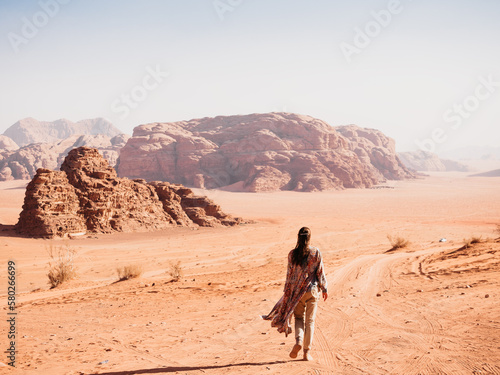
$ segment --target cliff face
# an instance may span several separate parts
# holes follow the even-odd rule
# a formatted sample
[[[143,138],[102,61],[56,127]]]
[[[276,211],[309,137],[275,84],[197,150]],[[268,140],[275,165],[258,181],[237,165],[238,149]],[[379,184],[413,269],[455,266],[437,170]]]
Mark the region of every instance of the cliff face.
[[[11,150],[4,149],[0,151],[0,181],[16,179],[29,179],[33,178],[38,168],[55,169],[59,167],[70,150],[77,147],[85,146],[97,148],[110,163],[111,165],[115,165],[118,158],[120,149],[124,146],[129,136],[122,134],[112,137],[100,134],[98,135],[73,135],[65,139],[51,143],[37,143]]]
[[[61,172],[41,168],[27,187],[23,209],[16,227],[18,232],[32,237],[50,237],[80,234],[88,232],[107,233],[126,231],[145,231],[156,230],[174,226],[227,226],[236,225],[241,221],[221,212],[220,207],[206,197],[195,196],[191,190],[182,186],[159,182],[149,184],[142,180],[131,180],[118,177],[115,171],[96,149],[81,147],[69,152],[61,167]]]
[[[74,187],[69,184],[66,174],[63,172],[54,171],[40,168],[35,176],[27,186],[23,209],[16,227],[18,232],[34,237],[48,237],[63,236],[67,234],[77,235],[86,233],[85,219],[79,210],[79,200]]]
[[[387,178],[398,179],[412,177],[412,173],[401,164],[394,151],[394,142],[379,132],[353,126],[334,128],[322,121],[311,117],[287,113],[271,113],[240,116],[222,116],[171,123],[155,123],[135,127],[133,136],[121,151],[117,166],[118,175],[151,180],[164,180],[202,188],[225,188],[242,191],[267,191],[282,190],[313,191],[335,189],[369,187]]]
[[[355,125],[349,125],[336,127],[335,129],[349,140],[349,148],[356,153],[360,160],[370,164],[374,167],[382,174],[384,178],[394,180],[399,180],[413,177],[413,175],[400,160],[397,155],[395,149],[395,141],[391,138],[385,136],[382,132],[375,129],[371,129],[361,128]]]

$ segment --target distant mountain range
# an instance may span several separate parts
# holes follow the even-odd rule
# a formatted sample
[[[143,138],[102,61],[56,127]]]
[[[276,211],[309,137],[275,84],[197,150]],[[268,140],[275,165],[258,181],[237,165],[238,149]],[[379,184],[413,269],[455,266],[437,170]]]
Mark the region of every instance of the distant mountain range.
[[[495,169],[497,170],[493,170],[486,172],[480,173],[471,175],[471,177],[500,177],[500,169]]]
[[[465,172],[470,171],[470,168],[465,164],[455,161],[446,159],[442,159],[436,154],[430,152],[418,150],[420,151],[404,152],[397,153],[399,157],[405,166],[416,171],[460,171]]]
[[[129,137],[123,133],[107,120],[102,118],[83,120],[75,123],[63,118],[52,122],[41,121],[31,118],[27,118],[17,122],[6,130],[0,137],[0,181],[16,179],[31,179],[39,168],[58,169],[60,165],[70,150],[77,147],[86,146],[97,148],[105,158],[109,161],[111,165],[115,165],[118,158],[120,149],[124,146]]]
[[[463,147],[448,151],[444,151],[439,153],[440,157],[456,160],[500,160],[500,147],[494,147],[488,146],[484,147],[476,146],[472,146],[470,147]]]
[[[291,190],[309,191],[348,187],[369,187],[386,179],[411,178],[412,174],[407,168],[418,171],[470,171],[469,167],[462,163],[442,158],[438,155],[422,151],[396,153],[394,141],[377,130],[361,128],[354,125],[333,127],[316,118],[289,113],[270,113],[236,116],[222,116],[170,123],[154,123],[135,127],[132,140],[104,118],[88,119],[76,122],[62,119],[51,122],[25,118],[10,126],[0,137],[0,181],[16,179],[32,179],[38,168],[58,169],[70,150],[82,146],[96,148],[123,177],[163,180],[197,187],[224,188],[231,185],[231,189],[245,191]],[[500,160],[500,147],[483,148],[471,147],[447,153],[450,159],[476,159]]]
[[[88,119],[79,121],[75,123],[66,119],[61,119],[51,122],[43,121],[39,121],[33,118],[26,118],[17,122],[8,128],[3,134],[11,139],[20,147],[35,143],[50,143],[67,138],[73,135],[105,135],[111,138],[123,133],[118,129],[110,122],[103,118]]]

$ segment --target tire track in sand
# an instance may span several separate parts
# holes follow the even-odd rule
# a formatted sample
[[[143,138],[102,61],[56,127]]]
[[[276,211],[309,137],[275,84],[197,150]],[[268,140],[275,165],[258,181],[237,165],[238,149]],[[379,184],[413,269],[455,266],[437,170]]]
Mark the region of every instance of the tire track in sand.
[[[493,373],[490,367],[481,366],[477,368],[478,363],[471,362],[469,358],[464,358],[460,360],[450,361],[449,355],[431,355],[429,350],[441,336],[446,335],[442,330],[442,326],[438,320],[432,319],[431,315],[421,311],[419,307],[407,302],[403,308],[396,305],[392,307],[397,314],[387,313],[378,302],[375,293],[380,291],[384,288],[390,288],[390,277],[393,265],[406,258],[403,263],[405,268],[413,270],[420,264],[421,258],[434,252],[439,252],[443,249],[429,249],[413,253],[392,254],[387,258],[382,257],[371,266],[366,273],[360,275],[359,280],[363,281],[361,291],[362,302],[360,306],[374,321],[386,326],[413,345],[413,350],[406,356],[406,360],[398,362],[390,371],[395,374],[422,375],[449,374],[474,373]],[[393,316],[403,316],[409,308],[417,317],[418,328],[409,328],[396,321]],[[386,283],[389,278],[389,284]]]
[[[401,336],[406,338],[414,347],[412,352],[407,357],[406,361],[398,363],[396,367],[391,370],[395,373],[409,374],[416,370],[425,368],[429,366],[429,360],[426,355],[421,354],[426,353],[428,349],[435,341],[435,324],[422,315],[418,321],[424,328],[419,330],[409,330],[402,324],[394,320],[392,315],[388,315],[376,302],[376,293],[391,287],[391,266],[396,263],[404,259],[415,258],[416,253],[401,253],[399,254],[383,255],[369,268],[367,273],[364,278],[361,293],[362,302],[361,307],[373,320],[398,332]]]
[[[421,314],[418,320],[421,326],[420,330],[410,329],[403,321],[399,322],[394,319],[394,315],[387,311],[378,303],[376,295],[384,290],[389,290],[393,282],[392,269],[394,264],[411,258],[410,265],[414,264],[420,256],[434,252],[437,249],[430,249],[412,253],[378,254],[360,256],[335,271],[333,277],[329,278],[329,283],[334,291],[334,296],[346,298],[350,290],[355,289],[360,302],[358,308],[362,310],[378,325],[384,326],[399,333],[413,345],[414,349],[404,362],[391,369],[392,373],[407,373],[419,368],[423,369],[432,365],[422,353],[426,353],[428,349],[436,340],[436,327],[440,327],[440,324]],[[350,317],[332,317],[330,312],[329,321],[344,320],[338,326],[347,326]],[[340,346],[350,333],[347,329],[339,338],[336,345]],[[358,352],[363,361],[371,361]],[[450,367],[443,363],[443,368]],[[323,309],[328,314],[329,310]]]
[[[341,347],[343,343],[347,340],[353,331],[353,327],[352,320],[349,316],[339,309],[337,308],[333,310],[320,306],[319,308],[321,311],[320,315],[322,318],[326,316],[325,320],[328,319],[328,326],[330,331],[334,331],[329,336],[328,342],[333,348],[335,350]]]
[[[315,343],[318,348],[314,350],[314,353],[317,353],[319,362],[325,366],[329,369],[334,370],[339,368],[338,363],[336,358],[331,347],[330,347],[329,343],[320,326],[318,324],[315,328],[315,335],[316,341]]]

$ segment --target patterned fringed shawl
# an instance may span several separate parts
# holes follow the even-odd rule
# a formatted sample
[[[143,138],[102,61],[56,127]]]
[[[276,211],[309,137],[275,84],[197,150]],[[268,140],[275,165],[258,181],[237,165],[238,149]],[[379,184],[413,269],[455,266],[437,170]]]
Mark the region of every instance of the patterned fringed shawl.
[[[288,258],[287,278],[284,289],[284,294],[276,304],[268,315],[261,316],[265,320],[271,320],[271,326],[277,328],[278,332],[283,333],[287,336],[292,332],[291,323],[292,313],[304,294],[311,290],[312,287],[316,282],[321,290],[327,291],[327,284],[320,250],[314,247],[310,247],[310,253],[304,266],[296,265],[292,264],[292,256],[293,250],[289,253]]]

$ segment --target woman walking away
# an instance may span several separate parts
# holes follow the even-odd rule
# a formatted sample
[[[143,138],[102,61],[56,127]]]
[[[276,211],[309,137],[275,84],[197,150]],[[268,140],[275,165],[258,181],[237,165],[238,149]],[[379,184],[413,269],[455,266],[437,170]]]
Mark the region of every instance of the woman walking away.
[[[310,352],[314,331],[314,324],[317,307],[317,303],[320,298],[320,289],[325,302],[328,296],[327,291],[327,285],[322,258],[319,249],[309,245],[311,234],[310,228],[304,227],[299,230],[297,244],[295,248],[289,253],[288,258],[287,276],[283,295],[268,315],[262,318],[266,320],[271,320],[271,325],[287,336],[292,332],[291,325],[292,312],[295,318],[295,334],[296,342],[290,354],[290,358],[296,358],[300,350],[304,347],[303,359],[309,361],[313,360]]]

